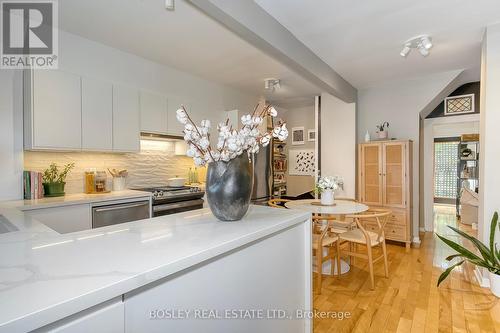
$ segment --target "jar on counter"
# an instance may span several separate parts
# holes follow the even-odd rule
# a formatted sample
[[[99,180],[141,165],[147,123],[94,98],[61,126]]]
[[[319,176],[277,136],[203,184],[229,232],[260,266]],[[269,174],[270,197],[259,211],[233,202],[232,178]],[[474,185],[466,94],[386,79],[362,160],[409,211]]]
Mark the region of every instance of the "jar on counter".
[[[90,194],[95,192],[95,184],[96,170],[94,169],[90,169],[87,171],[85,171],[84,178],[84,184],[85,192],[86,194]]]
[[[101,193],[106,192],[106,188],[107,176],[106,171],[97,171],[95,177],[95,192],[97,193]]]

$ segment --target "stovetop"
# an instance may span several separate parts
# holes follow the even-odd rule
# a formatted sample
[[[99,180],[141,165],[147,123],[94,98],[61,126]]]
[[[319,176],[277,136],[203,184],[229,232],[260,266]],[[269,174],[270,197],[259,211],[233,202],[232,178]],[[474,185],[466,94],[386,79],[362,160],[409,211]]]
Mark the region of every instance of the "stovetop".
[[[192,198],[198,198],[203,197],[204,193],[199,187],[193,186],[172,187],[168,186],[156,186],[158,187],[140,188],[136,188],[136,190],[151,192],[153,195],[153,201],[157,201],[172,198],[171,199],[184,197],[186,201]]]

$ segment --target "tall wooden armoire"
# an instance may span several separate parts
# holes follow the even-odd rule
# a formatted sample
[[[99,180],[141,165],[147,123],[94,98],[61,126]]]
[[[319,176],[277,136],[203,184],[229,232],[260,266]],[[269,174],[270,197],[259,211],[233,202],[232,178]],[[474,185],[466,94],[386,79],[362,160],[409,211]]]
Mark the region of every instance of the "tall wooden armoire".
[[[413,142],[409,140],[378,141],[360,144],[358,148],[358,200],[372,208],[387,208],[393,211],[385,228],[386,239],[407,243],[405,248],[409,249],[411,244],[412,222],[412,156]],[[374,230],[377,226],[367,223],[368,230]]]

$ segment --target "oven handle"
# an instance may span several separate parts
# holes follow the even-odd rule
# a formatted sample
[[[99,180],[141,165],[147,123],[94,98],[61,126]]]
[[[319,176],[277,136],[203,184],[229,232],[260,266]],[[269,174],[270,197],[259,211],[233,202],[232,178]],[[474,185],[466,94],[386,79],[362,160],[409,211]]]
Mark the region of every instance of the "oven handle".
[[[164,204],[160,205],[153,205],[153,212],[161,212],[166,211],[172,209],[183,208],[202,205],[204,201],[202,199],[198,199],[196,200],[192,200],[180,202]]]

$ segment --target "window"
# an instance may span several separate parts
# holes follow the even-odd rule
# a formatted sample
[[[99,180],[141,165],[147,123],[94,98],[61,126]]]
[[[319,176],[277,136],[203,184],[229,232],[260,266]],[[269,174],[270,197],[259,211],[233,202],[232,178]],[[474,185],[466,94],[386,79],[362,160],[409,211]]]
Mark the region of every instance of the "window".
[[[456,138],[444,138],[442,139],[435,139],[434,146],[434,194],[435,202],[450,203],[455,203],[458,194],[457,185],[458,149],[459,145],[459,140]]]

